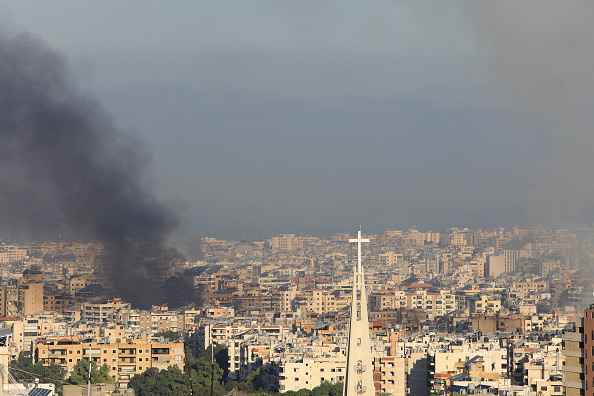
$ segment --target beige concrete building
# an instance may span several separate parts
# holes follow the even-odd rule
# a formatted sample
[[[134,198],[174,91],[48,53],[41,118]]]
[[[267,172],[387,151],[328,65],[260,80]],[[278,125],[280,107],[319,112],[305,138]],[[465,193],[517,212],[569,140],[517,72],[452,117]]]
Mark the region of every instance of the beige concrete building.
[[[81,312],[81,319],[89,323],[106,324],[113,322],[117,311],[124,309],[130,309],[130,303],[125,303],[120,299],[113,299],[100,303],[86,303],[82,305]]]
[[[43,311],[43,283],[39,282],[32,283],[23,283],[18,285],[18,295],[17,306],[19,314],[24,316],[29,315],[41,314]]]
[[[185,354],[183,343],[157,342],[147,341],[147,339],[129,339],[125,342],[115,343],[82,342],[78,337],[48,337],[37,340],[33,354],[35,362],[40,362],[48,367],[52,362],[65,368],[69,375],[76,363],[83,359],[91,359],[99,365],[107,364],[110,368],[110,374],[124,389],[132,377],[143,372],[150,367],[155,367],[162,370],[174,365],[183,371]]]
[[[21,261],[27,257],[27,246],[9,245],[2,244],[0,247],[0,264],[7,264],[16,262]]]
[[[483,314],[488,313],[493,314],[499,312],[501,309],[501,302],[499,299],[495,299],[487,295],[481,295],[472,297],[468,300],[469,306],[469,312],[471,315],[476,314]]]
[[[375,379],[375,388],[376,394],[381,393],[389,393],[395,396],[403,395],[407,394],[406,389],[406,383],[405,366],[406,358],[392,357],[383,357],[374,359]]]
[[[346,358],[306,358],[297,361],[286,360],[280,363],[279,386],[279,392],[285,392],[290,390],[295,391],[301,389],[312,389],[325,380],[332,383],[345,381],[346,373]]]

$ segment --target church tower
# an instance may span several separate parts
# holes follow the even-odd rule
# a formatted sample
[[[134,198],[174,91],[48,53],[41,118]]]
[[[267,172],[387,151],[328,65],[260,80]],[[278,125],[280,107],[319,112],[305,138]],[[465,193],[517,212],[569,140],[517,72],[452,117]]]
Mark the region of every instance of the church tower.
[[[349,239],[349,242],[354,242],[358,244],[358,258],[357,265],[354,270],[353,290],[350,317],[347,356],[347,367],[343,395],[346,396],[375,396],[375,391],[373,373],[373,363],[371,349],[367,308],[367,298],[365,286],[364,276],[361,263],[361,243],[371,241],[368,239],[363,239],[359,230],[357,239]]]

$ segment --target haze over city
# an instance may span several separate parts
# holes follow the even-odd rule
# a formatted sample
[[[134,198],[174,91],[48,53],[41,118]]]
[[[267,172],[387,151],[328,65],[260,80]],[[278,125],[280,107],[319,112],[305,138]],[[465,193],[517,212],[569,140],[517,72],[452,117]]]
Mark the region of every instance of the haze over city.
[[[141,160],[151,156],[151,162],[139,161],[143,188],[178,214],[181,233],[222,238],[255,240],[285,232],[321,235],[352,231],[361,221],[369,232],[411,227],[437,230],[455,226],[572,225],[589,224],[593,221],[592,144],[592,71],[591,17],[594,5],[589,2],[448,2],[247,2],[179,2],[174,5],[156,2],[0,2],[2,40],[24,32],[35,42],[64,57],[67,79],[82,96],[98,101],[113,120],[114,129],[132,135]],[[172,223],[163,221],[167,232]]]

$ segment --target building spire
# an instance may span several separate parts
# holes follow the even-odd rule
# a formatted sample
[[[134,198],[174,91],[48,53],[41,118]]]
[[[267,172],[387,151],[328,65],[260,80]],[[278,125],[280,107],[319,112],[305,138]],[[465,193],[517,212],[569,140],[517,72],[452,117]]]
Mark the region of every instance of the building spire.
[[[361,254],[361,243],[369,243],[371,239],[363,239],[362,236],[361,229],[359,229],[358,233],[357,238],[353,239],[349,239],[349,242],[353,243],[357,243],[358,247],[357,247],[358,252],[357,267],[357,275],[362,275]]]
[[[349,239],[349,242],[357,243],[358,253],[357,265],[354,269],[353,287],[349,326],[347,357],[347,364],[345,382],[343,396],[375,396],[375,391],[373,375],[373,362],[369,332],[369,326],[367,310],[367,298],[364,277],[362,269],[361,256],[361,243],[370,242],[370,240],[362,238],[360,229],[356,239]]]

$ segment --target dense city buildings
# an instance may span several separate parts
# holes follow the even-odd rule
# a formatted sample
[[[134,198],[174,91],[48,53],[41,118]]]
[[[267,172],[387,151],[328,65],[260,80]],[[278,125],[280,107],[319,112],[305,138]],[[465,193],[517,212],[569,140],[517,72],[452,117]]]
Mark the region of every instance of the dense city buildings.
[[[78,360],[89,359],[108,366],[109,374],[123,390],[131,379],[152,367],[164,369],[172,365],[183,370],[186,353],[199,358],[212,345],[223,348],[224,358],[217,360],[224,370],[226,381],[246,381],[257,373],[262,379],[266,393],[315,388],[323,382],[344,383],[351,368],[356,377],[369,372],[370,380],[356,379],[352,387],[355,394],[432,395],[482,393],[509,395],[594,395],[594,318],[592,229],[548,230],[543,228],[479,230],[455,228],[443,231],[391,230],[379,235],[358,235],[355,241],[362,240],[360,276],[358,250],[350,241],[352,235],[340,232],[327,239],[305,235],[283,234],[263,241],[239,242],[203,237],[200,260],[177,263],[167,270],[189,286],[194,304],[177,306],[157,305],[142,310],[111,292],[100,268],[104,242],[57,241],[2,246],[0,297],[0,339],[5,345],[7,359],[17,359],[22,353],[45,365],[59,364],[69,376]],[[357,335],[349,341],[349,322],[361,315],[366,319],[356,333],[369,335],[368,363],[357,353],[353,364],[348,363],[351,344],[364,346],[363,338]]]

